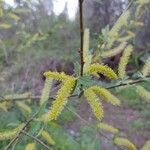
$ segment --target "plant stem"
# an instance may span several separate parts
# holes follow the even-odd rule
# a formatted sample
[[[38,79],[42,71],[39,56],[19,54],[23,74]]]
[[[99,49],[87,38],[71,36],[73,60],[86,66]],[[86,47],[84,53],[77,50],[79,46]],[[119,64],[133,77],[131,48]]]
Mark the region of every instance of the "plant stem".
[[[51,150],[51,148],[42,141],[36,137],[35,137],[32,135],[31,135],[25,131],[23,130],[20,132],[31,138],[40,144],[48,150]]]
[[[83,0],[79,0],[79,6],[80,20],[80,57],[81,69],[80,74],[82,77],[83,73],[84,62],[83,57],[83,38],[84,34],[83,19]]]

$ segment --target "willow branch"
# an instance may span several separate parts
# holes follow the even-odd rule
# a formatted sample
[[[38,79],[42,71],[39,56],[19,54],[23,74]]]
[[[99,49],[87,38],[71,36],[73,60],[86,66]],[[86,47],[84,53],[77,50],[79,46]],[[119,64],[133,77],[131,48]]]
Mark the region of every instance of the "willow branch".
[[[117,84],[116,82],[116,84],[105,87],[103,88],[109,89],[118,88],[116,87],[121,87],[129,85],[132,85],[144,82],[150,81],[150,76],[147,76],[147,77],[143,79],[144,78],[140,78],[136,80],[132,80],[130,79],[128,80],[124,83],[119,83]],[[29,99],[29,98],[36,101],[37,100],[38,100],[42,97],[40,96],[28,96],[20,98],[7,98],[6,100],[5,96],[0,96],[1,97],[0,102],[7,101],[12,101],[10,100],[15,101],[23,101]],[[49,100],[54,100],[55,98],[56,97],[53,96],[49,97]],[[78,96],[77,94],[73,94],[75,95],[71,95],[70,98]]]
[[[116,84],[105,88],[107,89],[111,89],[124,86],[137,84],[140,83],[150,81],[150,77],[148,77],[144,79],[142,78],[135,80],[130,80],[125,83],[122,83]]]
[[[84,34],[83,19],[83,0],[79,0],[79,6],[80,20],[80,57],[81,69],[80,74],[82,77],[83,73],[83,68],[84,64],[83,55],[83,38]]]
[[[6,146],[5,150],[9,150],[9,149],[16,140],[18,140],[19,136],[21,135],[22,131],[24,131],[26,128],[33,120],[38,114],[38,112],[36,112],[25,124],[15,138],[11,140],[9,144]]]

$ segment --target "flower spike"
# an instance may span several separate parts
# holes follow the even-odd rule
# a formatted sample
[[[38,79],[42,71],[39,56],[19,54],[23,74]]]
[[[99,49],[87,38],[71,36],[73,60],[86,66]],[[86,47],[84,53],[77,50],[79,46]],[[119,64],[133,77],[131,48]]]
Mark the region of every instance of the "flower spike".
[[[96,63],[97,64],[94,64],[90,65],[88,69],[88,73],[91,74],[100,73],[107,77],[111,79],[115,79],[113,80],[117,79],[117,76],[115,72],[109,67],[108,66]]]

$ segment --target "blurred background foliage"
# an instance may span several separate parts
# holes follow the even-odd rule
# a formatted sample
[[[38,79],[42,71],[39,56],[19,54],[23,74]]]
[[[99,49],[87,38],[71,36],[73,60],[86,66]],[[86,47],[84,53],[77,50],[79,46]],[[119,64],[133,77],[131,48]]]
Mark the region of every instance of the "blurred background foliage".
[[[31,0],[15,0],[14,6],[11,6],[4,1],[0,0],[0,95],[3,95],[16,93],[31,92],[36,95],[40,95],[40,92],[43,86],[43,72],[47,70],[51,70],[60,72],[63,71],[68,74],[73,74],[74,70],[74,62],[79,60],[79,54],[78,50],[80,46],[79,23],[78,10],[74,20],[70,20],[68,16],[67,3],[65,6],[61,14],[56,15],[53,10],[53,0],[39,0],[35,1]],[[84,25],[90,29],[90,48],[92,53],[97,48],[97,44],[103,42],[104,38],[103,37],[105,32],[111,28],[131,0],[85,0],[84,5],[84,19],[85,23]],[[78,121],[69,111],[64,111],[57,123],[52,123],[47,130],[52,134],[57,145],[54,149],[68,150],[72,150],[73,146],[76,149],[81,149],[98,150],[100,146],[105,149],[113,149],[106,143],[101,145],[95,136],[95,131],[88,127],[83,127],[80,123],[73,124],[74,120]],[[122,110],[118,110],[117,117],[120,118],[124,115],[124,106],[128,111],[126,117],[133,115],[133,119],[131,119],[128,128],[131,133],[130,136],[140,147],[148,136],[147,133],[150,122],[148,121],[149,105],[145,107],[146,103],[141,103],[141,100],[134,90],[134,87],[127,88],[113,91],[117,94],[120,95],[123,102]],[[131,66],[136,66],[136,70],[139,70],[150,54],[150,8],[149,4],[142,7],[142,10],[138,16],[134,15],[136,10],[135,9],[137,4],[134,0],[130,9],[132,12],[132,19],[143,23],[135,29],[135,25],[129,28],[137,35],[130,41],[134,46],[135,50],[130,63]],[[20,112],[14,106],[11,114],[0,109],[0,121],[1,123],[0,128],[4,128],[15,120],[16,124],[25,120]],[[115,67],[119,61],[114,57],[103,61],[104,63],[111,64]],[[24,143],[18,144],[16,148],[22,150],[29,139],[27,139]],[[143,139],[138,143],[138,138],[132,136],[132,132],[137,132],[137,136],[141,135]],[[75,98],[75,104],[70,104],[70,109],[75,111],[74,107],[79,104]],[[0,149],[2,149],[7,142],[0,143]],[[126,130],[126,127],[122,127],[119,121],[117,126]],[[41,128],[38,123],[35,128]],[[86,113],[85,118],[88,116],[88,120],[90,115]],[[73,136],[78,137],[76,142]],[[108,120],[115,122],[114,118]],[[143,84],[143,86],[148,87],[148,84]],[[82,114],[81,107],[78,111]],[[6,118],[10,118],[9,122]],[[58,124],[64,125],[60,127]],[[135,130],[131,130],[133,126]],[[140,127],[141,131],[137,131]],[[132,88],[133,92],[130,92]],[[84,105],[83,107],[88,107]],[[75,133],[76,128],[78,128]],[[117,149],[113,147],[114,150]]]

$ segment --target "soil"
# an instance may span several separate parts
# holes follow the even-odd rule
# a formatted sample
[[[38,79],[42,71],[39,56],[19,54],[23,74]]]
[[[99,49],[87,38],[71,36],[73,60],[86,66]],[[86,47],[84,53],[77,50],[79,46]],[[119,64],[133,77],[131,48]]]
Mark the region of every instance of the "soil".
[[[139,129],[136,128],[132,126],[132,122],[140,118],[141,117],[139,112],[133,109],[122,106],[119,107],[113,106],[107,103],[103,103],[104,111],[105,112],[103,121],[119,129],[120,133],[121,136],[127,138],[131,141],[136,145],[139,150],[145,142],[149,139],[150,135],[150,133],[143,127],[142,127]],[[93,116],[90,108],[86,101],[83,100],[78,106],[77,105],[76,111],[81,117],[90,123],[92,123],[96,120],[95,119]],[[79,131],[81,127],[83,127],[85,124],[82,120],[76,117],[73,121],[66,125],[66,129],[67,128],[72,132],[78,134]],[[107,139],[101,135],[97,135],[100,137],[100,142],[101,150],[118,150],[121,148],[119,148],[114,145]],[[109,138],[111,138],[114,136],[111,134],[106,132],[102,132],[103,135]]]

